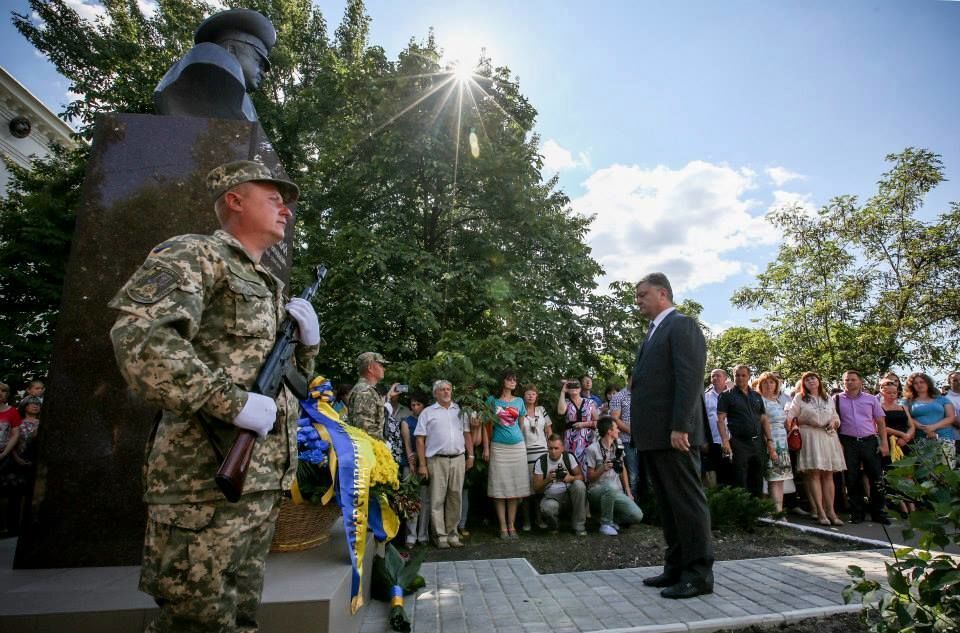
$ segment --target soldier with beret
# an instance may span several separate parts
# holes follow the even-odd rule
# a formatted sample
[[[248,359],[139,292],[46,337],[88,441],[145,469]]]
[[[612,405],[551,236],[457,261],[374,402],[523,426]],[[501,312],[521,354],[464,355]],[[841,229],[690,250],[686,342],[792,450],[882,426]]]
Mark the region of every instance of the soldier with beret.
[[[275,28],[265,16],[251,9],[231,9],[213,15],[200,24],[195,34],[195,46],[168,70],[155,89],[154,102],[158,114],[165,115],[205,117],[255,121],[259,118],[248,94],[256,91],[270,67],[268,56],[277,39]]]
[[[376,390],[376,385],[383,379],[385,367],[388,363],[381,354],[374,352],[364,352],[358,356],[356,362],[359,378],[347,397],[346,403],[348,414],[347,422],[352,425],[361,429],[373,437],[379,439],[384,439],[384,427],[386,419],[385,401]],[[393,386],[387,397],[395,393]]]
[[[317,316],[309,302],[298,298],[286,301],[282,282],[259,263],[264,252],[284,238],[286,224],[294,219],[286,204],[296,201],[299,191],[294,183],[275,177],[265,165],[250,161],[235,161],[211,170],[206,181],[221,228],[211,235],[181,235],[158,244],[109,304],[120,313],[110,333],[119,367],[130,388],[163,411],[149,441],[145,472],[145,496],[148,512],[140,589],[154,597],[161,610],[147,631],[254,631],[261,593],[265,560],[273,535],[281,491],[291,484],[297,461],[296,426],[299,410],[295,395],[285,386],[276,400],[248,391],[272,346],[286,311],[297,323],[296,363],[301,373],[311,374],[320,339]],[[214,482],[221,454],[228,450],[240,428],[258,433],[242,497],[236,504],[226,501]]]

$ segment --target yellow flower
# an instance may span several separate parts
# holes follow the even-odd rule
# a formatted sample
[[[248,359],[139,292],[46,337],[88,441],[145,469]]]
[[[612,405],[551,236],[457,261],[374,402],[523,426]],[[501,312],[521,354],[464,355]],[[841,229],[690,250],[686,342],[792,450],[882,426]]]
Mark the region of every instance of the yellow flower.
[[[367,442],[372,446],[375,463],[371,465],[370,476],[370,485],[385,484],[394,489],[399,488],[399,470],[398,466],[385,442],[372,437],[361,429],[350,425],[342,424],[343,427],[355,442]]]

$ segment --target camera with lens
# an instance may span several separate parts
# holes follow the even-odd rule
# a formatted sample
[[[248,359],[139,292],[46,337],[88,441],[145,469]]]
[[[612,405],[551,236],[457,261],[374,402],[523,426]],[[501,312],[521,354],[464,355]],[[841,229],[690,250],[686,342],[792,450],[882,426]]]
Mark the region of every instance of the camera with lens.
[[[622,473],[624,462],[623,463],[624,454],[624,448],[622,444],[618,440],[616,447],[612,464],[613,470],[618,474]]]
[[[562,461],[557,465],[557,466],[554,472],[556,481],[561,482],[565,479],[567,473]]]

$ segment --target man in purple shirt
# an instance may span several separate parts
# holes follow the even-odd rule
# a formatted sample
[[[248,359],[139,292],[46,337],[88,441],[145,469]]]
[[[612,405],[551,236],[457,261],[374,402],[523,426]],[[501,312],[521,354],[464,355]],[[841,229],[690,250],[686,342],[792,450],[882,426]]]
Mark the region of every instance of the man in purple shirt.
[[[873,521],[885,525],[891,523],[884,511],[884,488],[880,456],[889,454],[889,448],[885,424],[885,413],[876,398],[862,391],[863,382],[860,373],[849,369],[843,376],[845,391],[834,397],[840,421],[839,435],[846,464],[845,477],[852,524],[863,522],[868,509]],[[868,508],[864,505],[863,474],[867,475],[870,485],[870,499]]]

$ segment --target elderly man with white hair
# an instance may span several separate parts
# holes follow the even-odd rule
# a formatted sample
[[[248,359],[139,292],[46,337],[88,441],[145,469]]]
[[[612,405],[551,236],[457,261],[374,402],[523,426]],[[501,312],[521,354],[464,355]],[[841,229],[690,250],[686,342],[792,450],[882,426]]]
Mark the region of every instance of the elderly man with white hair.
[[[431,521],[436,537],[437,548],[462,547],[456,528],[460,518],[463,484],[465,471],[474,465],[473,445],[469,419],[452,399],[452,384],[445,380],[437,380],[432,387],[436,402],[422,411],[419,417],[415,431],[418,459],[418,475],[429,480],[431,507]]]

